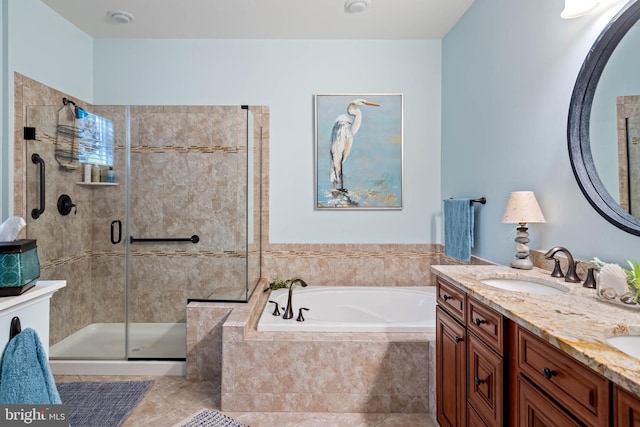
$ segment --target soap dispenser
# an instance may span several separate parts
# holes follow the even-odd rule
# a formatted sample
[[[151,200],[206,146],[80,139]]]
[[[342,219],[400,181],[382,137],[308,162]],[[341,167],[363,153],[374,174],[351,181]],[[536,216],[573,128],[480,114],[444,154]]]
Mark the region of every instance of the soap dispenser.
[[[110,183],[114,183],[115,181],[115,174],[112,166],[110,166],[107,172],[106,182]]]

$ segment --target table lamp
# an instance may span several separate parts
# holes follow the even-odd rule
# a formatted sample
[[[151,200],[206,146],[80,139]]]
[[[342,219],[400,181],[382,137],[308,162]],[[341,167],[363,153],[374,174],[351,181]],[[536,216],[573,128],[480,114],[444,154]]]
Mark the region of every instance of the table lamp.
[[[533,268],[533,264],[530,258],[530,249],[526,244],[530,241],[528,232],[527,223],[544,223],[545,219],[538,204],[533,192],[529,191],[517,191],[511,193],[502,219],[502,223],[519,224],[515,240],[516,244],[516,259],[511,261],[510,266],[514,268],[529,270]]]

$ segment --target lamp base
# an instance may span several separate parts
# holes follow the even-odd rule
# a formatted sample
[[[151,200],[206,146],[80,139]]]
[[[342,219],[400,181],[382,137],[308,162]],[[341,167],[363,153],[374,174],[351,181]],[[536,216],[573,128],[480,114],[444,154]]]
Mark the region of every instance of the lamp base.
[[[510,266],[514,268],[526,270],[530,270],[533,268],[533,264],[529,257],[530,249],[525,245],[530,241],[527,227],[522,224],[517,228],[517,232],[515,240],[516,244],[516,259],[510,262]]]
[[[533,264],[531,260],[527,257],[527,258],[511,260],[510,267],[520,269],[526,270],[530,270],[533,268]]]

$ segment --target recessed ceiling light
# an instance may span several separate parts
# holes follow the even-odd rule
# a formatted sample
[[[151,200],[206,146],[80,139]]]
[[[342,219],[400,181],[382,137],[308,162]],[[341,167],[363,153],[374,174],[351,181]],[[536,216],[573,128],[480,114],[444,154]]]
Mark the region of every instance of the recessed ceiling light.
[[[109,10],[106,15],[109,22],[119,24],[127,24],[135,20],[134,16],[130,13],[125,11],[119,10]]]
[[[350,13],[359,13],[365,11],[371,4],[371,0],[347,0],[345,4],[345,10]]]

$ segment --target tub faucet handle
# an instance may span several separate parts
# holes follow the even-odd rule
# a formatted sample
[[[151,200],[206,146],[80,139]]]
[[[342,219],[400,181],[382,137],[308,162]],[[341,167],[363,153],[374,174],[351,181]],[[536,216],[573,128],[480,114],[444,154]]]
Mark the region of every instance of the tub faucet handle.
[[[303,310],[308,311],[310,310],[307,308],[300,308],[299,310],[299,314],[296,320],[296,321],[301,322],[305,321],[304,317],[303,316]]]
[[[270,303],[274,303],[275,304],[275,308],[272,314],[274,315],[272,316],[280,316],[281,312],[280,314],[278,302],[271,300],[267,301]]]

